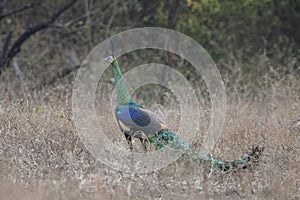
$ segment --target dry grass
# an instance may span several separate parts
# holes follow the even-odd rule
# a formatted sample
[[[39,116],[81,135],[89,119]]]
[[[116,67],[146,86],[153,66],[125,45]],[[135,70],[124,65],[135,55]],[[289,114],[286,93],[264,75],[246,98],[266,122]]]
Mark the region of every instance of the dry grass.
[[[300,119],[300,95],[297,84],[293,86],[286,86],[282,84],[265,91],[266,95],[260,100],[251,101],[243,99],[233,100],[229,103],[227,119],[222,135],[218,142],[213,154],[221,159],[235,159],[247,152],[247,148],[256,145],[265,146],[265,151],[258,166],[253,170],[226,173],[216,172],[209,175],[209,169],[193,163],[178,161],[158,171],[146,174],[127,174],[120,171],[116,171],[95,161],[93,157],[85,148],[76,133],[70,108],[69,97],[52,98],[45,90],[42,95],[48,96],[42,100],[35,102],[18,101],[12,102],[2,99],[0,106],[0,176],[2,182],[0,189],[0,199],[133,199],[242,199],[300,199],[300,128],[296,120]],[[124,139],[121,133],[113,138],[125,145]],[[114,123],[107,119],[104,123],[117,130]],[[201,142],[200,139],[192,144],[197,148]],[[65,91],[59,94],[69,93]],[[139,146],[137,141],[135,147]]]

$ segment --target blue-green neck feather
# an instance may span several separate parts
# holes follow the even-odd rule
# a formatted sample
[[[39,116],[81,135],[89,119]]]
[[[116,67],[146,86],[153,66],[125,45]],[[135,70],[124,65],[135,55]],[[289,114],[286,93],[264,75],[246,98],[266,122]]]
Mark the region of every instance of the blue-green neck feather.
[[[129,94],[128,89],[123,78],[123,75],[120,69],[117,59],[115,58],[113,62],[110,64],[113,66],[114,70],[114,77],[116,85],[117,91],[117,96],[118,104],[121,105],[126,105],[130,103],[131,99]]]

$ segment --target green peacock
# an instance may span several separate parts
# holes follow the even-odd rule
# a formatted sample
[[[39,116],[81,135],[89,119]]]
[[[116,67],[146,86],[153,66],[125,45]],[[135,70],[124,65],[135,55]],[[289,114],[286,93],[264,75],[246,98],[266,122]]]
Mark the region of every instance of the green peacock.
[[[182,152],[189,155],[192,160],[203,162],[211,162],[211,166],[214,168],[220,169],[224,171],[228,171],[232,169],[243,168],[251,168],[258,160],[264,148],[259,146],[253,147],[250,153],[237,160],[229,161],[223,161],[215,159],[210,156],[201,156],[199,151],[195,149],[171,130],[156,114],[131,99],[128,89],[123,79],[123,75],[119,66],[117,59],[112,55],[104,60],[109,61],[114,70],[114,79],[116,84],[117,96],[117,105],[115,109],[115,116],[120,130],[123,132],[131,150],[133,149],[132,142],[132,137],[139,138],[146,152],[148,143],[153,146],[158,150],[167,145],[177,150],[182,150]]]

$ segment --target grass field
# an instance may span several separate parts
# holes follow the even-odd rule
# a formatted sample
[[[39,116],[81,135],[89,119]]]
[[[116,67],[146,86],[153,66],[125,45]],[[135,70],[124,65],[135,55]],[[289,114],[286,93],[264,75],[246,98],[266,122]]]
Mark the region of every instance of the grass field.
[[[210,173],[209,167],[204,168],[194,163],[178,161],[160,170],[146,174],[128,174],[121,171],[116,171],[96,161],[86,149],[78,136],[74,125],[71,107],[71,93],[62,87],[50,92],[46,90],[36,94],[35,101],[24,100],[15,98],[12,102],[9,92],[4,92],[0,104],[0,199],[183,199],[300,199],[300,121],[300,100],[299,81],[293,80],[290,84],[276,83],[269,89],[265,89],[263,97],[255,100],[249,100],[245,98],[229,98],[226,122],[222,133],[212,154],[221,159],[236,159],[248,152],[248,148],[254,145],[264,146],[265,150],[257,166],[253,169],[226,173],[217,171]],[[126,141],[110,118],[103,122],[109,125],[113,131],[107,130],[107,133],[115,133],[111,138],[126,148]],[[199,150],[202,140],[196,138],[192,145]],[[139,141],[134,141],[134,148],[139,150]]]

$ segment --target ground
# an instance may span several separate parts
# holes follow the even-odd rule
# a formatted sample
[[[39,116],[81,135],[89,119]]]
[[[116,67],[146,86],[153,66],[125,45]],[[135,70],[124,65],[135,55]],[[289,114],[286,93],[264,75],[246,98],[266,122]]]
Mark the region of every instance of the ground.
[[[272,92],[262,100],[249,101],[245,100],[230,100],[227,109],[227,119],[222,133],[212,154],[221,159],[235,159],[247,153],[248,149],[254,145],[264,146],[265,150],[257,166],[250,170],[242,170],[226,173],[218,171],[210,172],[209,166],[203,167],[196,163],[179,160],[160,170],[146,174],[131,174],[114,170],[98,161],[90,154],[80,140],[75,127],[69,101],[64,100],[54,104],[50,102],[37,105],[30,102],[19,101],[11,102],[2,100],[0,110],[0,172],[1,180],[0,199],[125,199],[267,199],[300,199],[300,139],[300,128],[298,124],[300,109],[300,96],[289,90],[281,90],[277,92]],[[114,141],[127,148],[124,137],[118,130],[115,124],[107,119],[107,134],[116,134],[111,136]],[[196,138],[192,144],[195,148],[200,148],[201,140]],[[139,140],[133,142],[136,150],[140,150]]]

